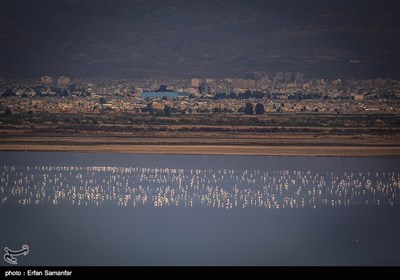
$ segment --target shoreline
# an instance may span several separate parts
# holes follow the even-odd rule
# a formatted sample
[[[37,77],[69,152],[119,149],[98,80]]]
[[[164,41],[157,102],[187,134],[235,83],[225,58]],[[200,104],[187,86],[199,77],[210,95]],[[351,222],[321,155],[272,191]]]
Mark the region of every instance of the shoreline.
[[[144,136],[135,134],[130,136],[114,134],[95,135],[91,134],[60,135],[52,134],[43,135],[25,134],[0,135],[0,151],[74,152],[95,153],[115,153],[201,155],[286,156],[325,157],[400,157],[400,137],[384,135],[379,136],[363,135],[356,136],[352,135],[333,135],[281,134],[277,133],[266,135],[220,133],[216,134],[205,133],[197,134],[168,134],[154,133]]]
[[[400,157],[400,146],[319,146],[315,145],[305,146],[292,145],[278,146],[267,146],[221,145],[120,145],[116,144],[98,145],[45,145],[44,143],[27,145],[15,144],[1,144],[0,151],[15,151],[38,152],[73,152],[96,153],[120,153],[143,154],[168,154],[191,155],[215,155],[260,156],[295,156],[318,157]]]
[[[34,151],[114,153],[205,155],[291,156],[324,157],[400,157],[400,115],[386,114],[339,115],[311,114],[285,114],[254,116],[239,115],[181,116],[168,117],[145,115],[90,115],[38,114],[33,116],[16,115],[11,118],[3,116],[0,120],[0,151]]]

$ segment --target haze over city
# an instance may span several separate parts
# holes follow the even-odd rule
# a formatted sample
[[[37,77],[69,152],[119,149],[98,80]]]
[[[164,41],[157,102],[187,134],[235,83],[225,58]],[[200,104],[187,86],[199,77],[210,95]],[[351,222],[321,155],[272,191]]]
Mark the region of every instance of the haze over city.
[[[64,75],[76,78],[112,76],[122,78],[206,78],[241,77],[246,72],[262,71],[271,72],[302,72],[310,78],[398,78],[400,57],[398,50],[400,34],[399,1],[282,1],[240,0],[226,1],[222,0],[188,1],[88,1],[72,0],[50,1],[6,0],[1,3],[0,56],[1,76],[35,78],[45,75],[56,76]]]

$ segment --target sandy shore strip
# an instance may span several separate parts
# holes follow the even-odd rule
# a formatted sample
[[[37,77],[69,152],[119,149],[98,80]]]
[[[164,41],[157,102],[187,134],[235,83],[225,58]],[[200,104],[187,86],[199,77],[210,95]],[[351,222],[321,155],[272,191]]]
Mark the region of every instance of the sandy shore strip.
[[[288,146],[260,146],[226,145],[120,145],[116,144],[98,145],[49,145],[39,144],[29,145],[15,143],[17,144],[1,144],[0,151],[47,151],[70,152],[89,152],[126,153],[149,154],[176,154],[199,155],[237,155],[282,156],[326,156],[349,157],[400,157],[400,146],[385,146],[381,147],[361,146],[298,146],[294,145]]]

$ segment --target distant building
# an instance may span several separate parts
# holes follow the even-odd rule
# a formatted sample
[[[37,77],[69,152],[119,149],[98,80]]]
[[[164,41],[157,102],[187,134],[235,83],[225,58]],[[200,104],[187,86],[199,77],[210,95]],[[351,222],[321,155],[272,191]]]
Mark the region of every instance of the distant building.
[[[287,83],[291,83],[293,80],[293,73],[289,72],[286,72],[285,75],[285,82]]]
[[[235,79],[235,88],[239,88],[244,89],[254,88],[255,86],[255,80],[247,79],[243,79],[237,78],[239,79]]]
[[[274,83],[279,82],[283,82],[284,80],[284,74],[281,72],[277,72],[279,73],[276,73],[273,79],[273,81]]]
[[[265,72],[257,71],[255,72],[246,72],[245,77],[245,79],[252,80],[258,80],[266,76],[267,74]]]
[[[379,78],[375,79],[374,82],[375,86],[379,86],[381,87],[386,86],[387,83],[386,80]]]
[[[299,83],[302,83],[304,79],[304,74],[301,72],[296,72],[295,75],[295,81]]]
[[[159,89],[157,90],[154,91],[156,92],[166,92],[167,90],[167,86],[165,85],[160,85]]]
[[[52,81],[52,77],[48,76],[43,76],[40,78],[40,82],[43,84],[52,84],[53,80]]]
[[[341,86],[342,84],[342,80],[340,79],[335,79],[337,80],[333,80],[332,83],[333,86]]]
[[[287,83],[286,88],[289,89],[293,89],[298,88],[298,85],[295,83]]]
[[[135,91],[134,95],[139,96],[143,93],[143,88],[138,87],[138,88],[135,89]]]
[[[65,76],[62,76],[58,78],[57,83],[58,86],[63,86],[61,87],[68,86],[70,83],[70,78]]]
[[[198,87],[200,93],[203,94],[211,94],[212,92],[212,88],[208,85],[205,83],[203,83],[199,85],[199,89]]]
[[[193,78],[192,80],[191,78],[191,86],[194,87],[199,87],[201,81],[199,81],[201,80],[197,78]]]
[[[302,87],[303,89],[304,90],[311,89],[311,84],[309,83],[304,83]]]
[[[197,94],[198,92],[198,88],[190,87],[186,88],[185,87],[184,92],[186,92],[192,94]]]
[[[188,96],[188,94],[187,93],[173,92],[167,92],[169,91],[162,92],[158,91],[158,92],[153,91],[155,92],[144,92],[141,94],[141,98],[146,99],[146,98],[153,99],[157,99],[170,98],[174,99],[176,98]]]

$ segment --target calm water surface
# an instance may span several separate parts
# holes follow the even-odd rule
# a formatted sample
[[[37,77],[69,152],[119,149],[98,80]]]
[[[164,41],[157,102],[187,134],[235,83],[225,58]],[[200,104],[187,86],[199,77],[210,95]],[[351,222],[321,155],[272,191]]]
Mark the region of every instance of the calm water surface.
[[[332,158],[225,156],[143,155],[25,152],[0,152],[1,248],[20,249],[23,244],[29,245],[29,254],[18,258],[19,265],[400,265],[400,158]]]

